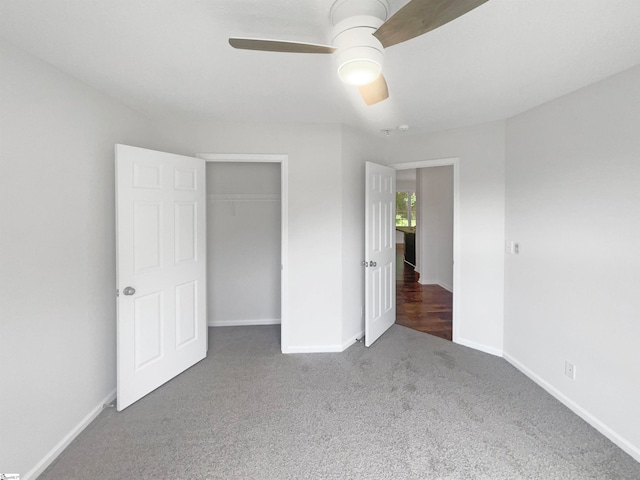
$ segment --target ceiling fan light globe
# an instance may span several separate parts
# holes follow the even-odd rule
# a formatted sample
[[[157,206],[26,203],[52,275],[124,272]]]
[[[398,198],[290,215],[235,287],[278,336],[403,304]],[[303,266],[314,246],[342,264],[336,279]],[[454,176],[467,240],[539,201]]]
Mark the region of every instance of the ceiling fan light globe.
[[[338,69],[338,74],[341,81],[347,84],[357,86],[366,85],[373,82],[381,74],[382,66],[377,62],[367,59],[356,59],[343,63]]]

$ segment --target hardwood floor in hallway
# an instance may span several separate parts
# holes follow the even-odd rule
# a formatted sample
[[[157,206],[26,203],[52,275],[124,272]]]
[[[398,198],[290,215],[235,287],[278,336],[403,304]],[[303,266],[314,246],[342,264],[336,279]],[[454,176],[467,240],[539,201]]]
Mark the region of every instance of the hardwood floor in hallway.
[[[404,326],[452,341],[452,293],[438,285],[422,285],[418,282],[419,274],[409,265],[403,261],[403,245],[399,244],[396,251],[396,323]]]

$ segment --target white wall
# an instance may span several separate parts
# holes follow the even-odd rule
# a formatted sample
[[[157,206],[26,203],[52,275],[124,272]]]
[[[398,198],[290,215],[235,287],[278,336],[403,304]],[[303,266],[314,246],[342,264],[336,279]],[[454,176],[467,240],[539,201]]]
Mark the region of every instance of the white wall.
[[[476,126],[432,134],[395,137],[390,137],[387,158],[388,164],[454,157],[459,157],[460,221],[459,225],[460,247],[460,290],[454,293],[454,309],[457,308],[459,322],[453,327],[458,342],[481,350],[500,355],[502,351],[503,336],[504,282],[504,164],[505,122],[495,122]]]
[[[578,91],[507,121],[507,202],[506,225],[507,239],[520,242],[520,255],[508,255],[506,266],[505,325],[505,355],[608,435],[640,461],[640,316],[640,66]],[[574,382],[564,375],[565,359],[576,365],[577,376]]]
[[[289,265],[288,282],[289,287],[288,334],[286,352],[342,350],[342,196],[341,127],[337,125],[315,124],[272,124],[182,121],[176,118],[156,122],[155,127],[166,151],[189,155],[200,153],[222,153],[287,154],[289,179],[288,228]]]
[[[416,270],[420,273],[419,284],[437,284],[453,292],[453,216],[454,212],[453,197],[453,166],[441,166],[418,169],[417,174],[418,203],[416,248],[417,258]]]
[[[144,118],[44,63],[0,40],[0,343],[0,382],[2,393],[0,412],[0,471],[20,473],[23,480],[38,472],[37,465],[88,416],[99,411],[103,401],[113,396],[115,389],[115,284],[114,143],[147,146],[149,128]]]
[[[408,169],[406,170],[400,170],[396,172],[396,192],[416,192],[417,173],[417,169]]]
[[[207,162],[207,259],[208,325],[250,325],[280,323],[280,251],[281,247],[280,196],[280,163],[229,163]]]

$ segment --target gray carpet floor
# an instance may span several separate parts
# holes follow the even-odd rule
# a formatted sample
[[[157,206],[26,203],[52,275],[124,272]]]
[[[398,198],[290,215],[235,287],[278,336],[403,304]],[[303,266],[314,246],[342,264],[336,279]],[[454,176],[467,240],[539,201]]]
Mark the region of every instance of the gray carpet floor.
[[[342,353],[281,355],[278,326],[216,328],[210,331],[210,350],[207,358],[121,413],[106,408],[42,475],[40,479],[280,479],[547,479],[640,479],[640,465],[504,360],[396,325],[369,349],[358,343]]]

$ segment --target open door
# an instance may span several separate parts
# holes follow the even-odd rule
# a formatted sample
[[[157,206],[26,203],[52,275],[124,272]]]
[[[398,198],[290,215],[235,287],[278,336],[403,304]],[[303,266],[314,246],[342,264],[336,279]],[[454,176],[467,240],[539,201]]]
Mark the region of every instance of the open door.
[[[366,162],[365,217],[365,346],[369,347],[395,322],[396,310],[395,259],[395,178],[396,174],[395,169],[373,163]]]
[[[116,145],[116,170],[117,286],[117,411],[122,410],[205,357],[207,348],[206,291],[205,160],[120,145]]]

